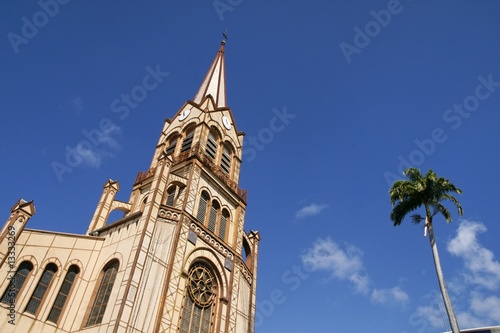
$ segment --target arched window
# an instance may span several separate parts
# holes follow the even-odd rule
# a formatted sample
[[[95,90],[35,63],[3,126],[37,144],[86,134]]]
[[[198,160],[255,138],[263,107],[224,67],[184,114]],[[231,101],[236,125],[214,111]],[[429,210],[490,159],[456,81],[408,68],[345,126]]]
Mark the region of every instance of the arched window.
[[[201,194],[198,208],[197,215],[196,217],[199,222],[204,223],[207,208],[210,198],[209,194],[205,191],[204,190]]]
[[[247,266],[250,270],[253,270],[253,256],[250,245],[248,242],[247,238],[243,237],[242,248],[242,257],[244,260]]]
[[[1,303],[10,305],[11,304],[15,304],[17,298],[29,274],[33,269],[32,263],[28,261],[23,261],[19,266],[15,274],[11,279],[9,284],[2,297],[0,300]]]
[[[53,277],[58,270],[56,265],[50,262],[46,267],[28,303],[26,307],[25,312],[32,314],[36,316],[37,312],[52,281]]]
[[[166,205],[169,206],[174,206],[175,202],[175,198],[177,186],[173,185],[174,186],[169,187],[167,191],[167,196]]]
[[[174,135],[173,137],[168,140],[168,144],[166,150],[165,148],[165,153],[168,155],[174,154],[178,139],[178,135]]]
[[[217,222],[217,221],[219,217],[220,208],[220,204],[215,200],[212,201],[212,202],[208,224],[208,229],[213,232],[215,233]]]
[[[48,317],[47,320],[57,324],[63,309],[66,301],[72,289],[75,280],[80,271],[79,267],[75,265],[71,265],[69,269],[62,284]]]
[[[224,240],[226,235],[227,221],[228,223],[229,218],[229,214],[228,210],[224,209],[223,208],[220,221],[218,235],[220,238]]]
[[[210,132],[207,140],[206,149],[206,154],[213,159],[215,159],[217,155],[217,143],[215,134],[212,132]]]
[[[231,155],[231,149],[227,144],[223,146],[223,147],[221,159],[221,163],[220,165],[222,170],[226,173],[230,173],[231,167],[232,158]]]
[[[148,197],[146,195],[141,203],[140,208],[141,213],[142,211],[143,213],[147,202]]]
[[[197,262],[189,269],[188,278],[180,320],[179,333],[210,333],[212,324],[212,316],[217,298],[218,287],[216,277],[212,270],[202,262]]]
[[[211,200],[209,195],[206,191],[202,191],[200,198],[196,219],[211,231],[215,235],[219,237],[220,239],[225,240],[227,231],[227,227],[230,216],[229,211],[224,208],[221,215],[221,204],[216,200]]]
[[[190,129],[192,130],[189,130],[183,140],[181,148],[181,152],[183,152],[189,150],[191,147],[194,135],[194,129]]]
[[[106,309],[119,267],[119,263],[116,259],[106,265],[102,272],[101,272],[98,284],[98,288],[95,294],[90,312],[89,312],[85,327],[96,325],[101,323]]]

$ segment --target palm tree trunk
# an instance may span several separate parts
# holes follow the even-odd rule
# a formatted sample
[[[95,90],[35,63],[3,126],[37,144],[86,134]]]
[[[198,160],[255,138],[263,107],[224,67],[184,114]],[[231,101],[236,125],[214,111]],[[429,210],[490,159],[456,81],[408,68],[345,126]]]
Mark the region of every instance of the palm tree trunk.
[[[438,280],[442,295],[445,307],[449,320],[451,328],[453,333],[460,333],[459,326],[452,307],[451,301],[449,297],[445,283],[438,252],[437,246],[435,241],[433,229],[432,222],[428,222],[426,218],[426,225],[428,229],[429,236],[432,253],[433,257]]]

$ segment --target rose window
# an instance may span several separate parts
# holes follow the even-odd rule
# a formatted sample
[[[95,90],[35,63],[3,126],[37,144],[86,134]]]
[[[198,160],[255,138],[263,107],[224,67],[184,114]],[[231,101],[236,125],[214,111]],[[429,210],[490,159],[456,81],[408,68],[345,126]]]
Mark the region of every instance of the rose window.
[[[191,297],[196,304],[202,307],[206,307],[211,305],[215,299],[216,287],[216,282],[215,278],[212,274],[206,267],[202,266],[195,266],[190,270],[188,284],[188,289]]]

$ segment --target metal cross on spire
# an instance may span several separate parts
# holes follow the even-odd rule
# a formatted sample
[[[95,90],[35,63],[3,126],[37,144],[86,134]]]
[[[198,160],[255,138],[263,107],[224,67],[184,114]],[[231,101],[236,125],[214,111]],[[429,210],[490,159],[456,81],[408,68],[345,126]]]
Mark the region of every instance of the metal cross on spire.
[[[222,43],[225,44],[228,39],[227,34],[227,27],[224,32],[222,34],[224,39],[223,39]]]

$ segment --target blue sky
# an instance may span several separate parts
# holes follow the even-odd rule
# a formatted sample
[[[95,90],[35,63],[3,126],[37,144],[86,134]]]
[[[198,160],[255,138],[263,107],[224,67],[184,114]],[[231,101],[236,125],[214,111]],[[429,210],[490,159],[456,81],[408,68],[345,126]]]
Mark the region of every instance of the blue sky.
[[[172,117],[186,100],[193,98],[219,46],[222,31],[228,29],[229,40],[226,46],[227,97],[239,130],[247,132],[240,186],[249,190],[246,228],[260,231],[262,237],[259,262],[257,332],[441,332],[447,328],[429,246],[421,228],[406,221],[399,227],[391,226],[388,189],[404,168],[415,165],[425,172],[430,168],[464,190],[459,199],[465,211],[462,219],[453,211],[453,223],[435,220],[435,229],[444,272],[461,328],[500,324],[500,226],[495,204],[500,186],[498,147],[500,140],[500,26],[498,1],[340,1],[288,2],[248,0],[123,2],[71,1],[53,7],[44,2],[3,1],[0,5],[0,78],[2,182],[0,201],[5,221],[10,208],[20,197],[35,201],[37,212],[28,227],[84,234],[107,178],[120,180],[118,199],[127,200],[137,172],[147,170],[165,117]],[[155,86],[116,113],[122,95],[141,90],[145,76],[156,73]],[[90,140],[97,129],[106,134],[99,142]]]

